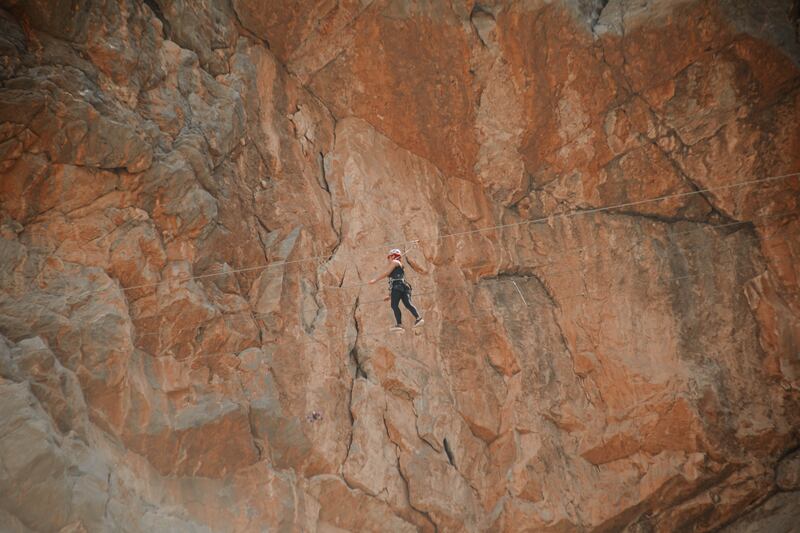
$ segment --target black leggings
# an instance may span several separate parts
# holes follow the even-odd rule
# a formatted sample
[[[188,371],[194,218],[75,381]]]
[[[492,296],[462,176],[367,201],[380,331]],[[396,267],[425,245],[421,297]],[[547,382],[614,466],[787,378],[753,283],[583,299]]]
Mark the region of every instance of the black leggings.
[[[401,300],[407,309],[409,309],[412,314],[415,318],[419,318],[419,315],[416,309],[411,302],[411,295],[410,291],[399,289],[391,289],[391,305],[397,324],[402,324],[402,319],[401,312],[399,307],[399,303]]]

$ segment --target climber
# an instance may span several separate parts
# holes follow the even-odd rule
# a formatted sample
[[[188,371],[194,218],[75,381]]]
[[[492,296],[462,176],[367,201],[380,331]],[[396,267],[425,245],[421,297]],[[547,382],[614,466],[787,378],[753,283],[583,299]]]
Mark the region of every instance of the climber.
[[[391,249],[388,255],[389,264],[386,271],[381,275],[369,281],[369,284],[373,284],[384,278],[389,278],[390,299],[391,307],[395,317],[396,324],[389,329],[392,331],[403,331],[401,310],[398,305],[401,300],[405,306],[412,314],[416,319],[413,328],[421,325],[425,322],[411,302],[411,293],[412,289],[409,283],[405,280],[404,269],[402,262],[403,253],[398,249]],[[407,259],[411,267],[418,272],[422,272],[421,268],[409,259]]]

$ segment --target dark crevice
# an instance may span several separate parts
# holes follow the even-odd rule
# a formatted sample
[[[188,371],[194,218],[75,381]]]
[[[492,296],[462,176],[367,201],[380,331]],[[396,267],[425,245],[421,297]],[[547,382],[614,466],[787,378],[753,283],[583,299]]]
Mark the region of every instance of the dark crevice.
[[[479,3],[475,3],[475,4],[472,9],[470,14],[470,18],[471,18],[481,13],[486,14],[492,16],[492,18],[494,18],[490,10]]]
[[[452,466],[457,468],[456,465],[454,455],[451,449],[448,441],[446,437],[443,440],[443,446],[449,462]]]
[[[328,181],[327,181],[325,168],[324,155],[322,152],[317,153],[319,157],[320,173],[321,180],[320,184],[324,190],[330,194],[330,189]]]
[[[349,440],[347,446],[347,450],[344,461],[345,463],[350,456],[350,451],[353,443],[354,437],[354,431],[355,419],[352,410],[353,387],[355,383],[355,378],[352,382],[351,387],[349,392],[348,407],[348,414],[350,421],[350,433]],[[355,487],[352,487],[344,476],[342,476],[344,481],[349,488],[355,489]]]
[[[382,418],[386,434],[389,441],[395,446],[396,466],[398,474],[403,482],[406,500],[410,508],[417,512],[422,516],[430,523],[434,530],[434,533],[438,533],[438,526],[431,516],[430,513],[415,506],[411,501],[410,486],[409,481],[402,469],[400,461],[400,445],[392,439],[392,435],[389,429],[386,419],[386,411],[384,411]]]
[[[109,509],[109,505],[112,495],[112,472],[113,471],[109,470],[107,481],[107,496],[104,505],[104,513],[103,515],[106,520],[110,518],[108,514]]]
[[[171,28],[170,24],[164,15],[162,10],[160,6],[156,0],[144,0],[144,4],[148,6],[155,16],[161,21],[163,28],[164,38],[171,39]]]
[[[656,213],[648,213],[637,211],[629,211],[625,210],[621,211],[613,211],[609,215],[622,216],[634,218],[642,218],[665,224],[674,224],[682,222],[695,224],[708,225],[712,223],[712,221],[704,219],[698,219],[688,218],[681,216],[669,216]],[[728,223],[728,221],[724,219],[723,223]]]
[[[258,461],[262,460],[263,453],[263,449],[258,440],[257,433],[255,425],[254,418],[251,405],[248,402],[248,419],[249,427],[251,435],[252,442],[257,452],[257,457]]]
[[[439,533],[438,524],[434,521],[429,512],[426,511],[415,506],[410,499],[410,486],[409,481],[403,472],[400,464],[399,453],[398,455],[396,465],[397,471],[404,484],[406,498],[410,507],[421,515],[430,523],[434,530],[434,533]]]
[[[368,379],[368,376],[366,372],[363,368],[359,360],[358,356],[358,352],[355,346],[350,352],[350,356],[354,362],[356,367],[355,374],[354,378],[356,379],[360,378],[364,379]]]
[[[719,472],[710,475],[699,481],[698,485],[682,493],[676,497],[669,497],[665,486],[660,489],[649,498],[611,517],[597,527],[595,531],[642,531],[634,527],[654,525],[653,531],[660,531],[665,524],[661,521],[663,515],[668,514],[656,509],[659,502],[666,505],[666,509],[673,509],[685,504],[730,477],[741,466],[728,465]],[[691,517],[691,522],[679,523],[678,527],[668,528],[666,530],[683,531],[694,531],[703,528],[696,528],[704,516],[696,515]]]
[[[776,461],[776,464],[779,463],[794,453],[799,452],[800,452],[800,445],[796,445],[788,449],[781,454]],[[800,435],[796,436],[800,439]]]
[[[714,216],[719,220],[725,222],[734,222],[735,219],[723,212],[720,208],[715,205],[709,197],[706,192],[699,192],[703,189],[687,174],[686,174],[677,161],[672,158],[670,153],[660,147],[654,140],[653,144],[660,149],[678,175],[682,177],[685,182],[697,193],[697,196],[701,197],[708,205],[712,216]]]
[[[250,30],[243,24],[239,15],[234,6],[232,1],[228,1],[229,10],[234,16],[237,29],[240,35],[248,37],[264,45],[266,49],[271,50],[270,44],[266,38],[261,37]],[[275,61],[285,68],[285,66],[281,63],[277,57],[273,55]]]
[[[489,44],[484,39],[478,26],[483,23],[476,19],[483,19],[488,18],[495,19],[494,15],[486,8],[477,3],[473,7],[470,16],[470,23],[478,39],[485,48],[488,48]]]
[[[594,34],[597,23],[602,16],[603,11],[609,3],[609,0],[595,0],[594,4],[590,13],[589,14],[589,22],[592,33]]]
[[[352,317],[355,329],[355,338],[352,349],[350,350],[349,355],[352,359],[355,365],[355,372],[354,379],[362,378],[364,379],[368,379],[368,375],[361,364],[358,355],[357,343],[360,332],[357,317],[356,319],[355,313],[358,306],[358,298],[357,298],[353,309],[353,313]]]
[[[357,297],[354,305],[352,317],[356,333],[352,348],[349,353],[349,355],[355,365],[355,371],[353,379],[351,383],[349,403],[348,402],[349,408],[348,412],[350,416],[351,424],[351,429],[350,442],[348,445],[348,456],[353,437],[354,417],[352,411],[352,398],[356,380],[360,378],[367,379],[368,377],[361,364],[358,357],[357,342],[358,342],[359,330],[358,322],[355,314],[358,307],[358,299]]]
[[[354,438],[355,424],[355,417],[353,413],[353,391],[355,387],[356,380],[359,376],[360,365],[358,361],[356,347],[358,339],[358,324],[355,315],[358,305],[358,299],[357,297],[353,309],[352,317],[355,324],[356,334],[350,354],[352,356],[356,366],[356,371],[351,383],[348,393],[348,398],[347,403],[348,407],[347,411],[350,421],[350,433],[344,462],[346,462],[350,456],[350,453]],[[356,490],[356,487],[351,486],[346,477],[342,474],[342,479],[349,488]]]
[[[342,243],[342,236],[341,227],[337,227],[334,206],[334,199],[327,177],[325,166],[325,158],[323,153],[319,151],[320,181],[319,180],[320,186],[328,193],[330,204],[330,225],[332,230],[336,236],[336,241],[330,254],[330,259],[332,259],[335,255]],[[334,125],[334,147],[335,145],[335,123]]]
[[[360,330],[357,317],[356,318],[356,313],[358,308],[359,302],[359,297],[357,296],[355,301],[353,305],[352,315],[351,316],[354,324],[355,332],[355,337],[353,340],[353,350],[356,350],[357,345],[359,338]]]
[[[513,211],[519,216],[519,205],[523,200],[528,199],[533,192],[544,193],[544,185],[537,185],[534,181],[533,177],[527,170],[524,174],[523,181],[520,185],[519,192],[512,196],[505,205],[505,207]]]
[[[267,227],[258,215],[255,215],[255,219],[259,226],[256,230],[257,235],[261,244],[264,257],[266,265],[270,263],[268,252],[269,247],[265,240],[265,236],[270,234],[271,230]],[[262,236],[262,231],[259,231],[259,228],[264,231],[265,235]]]
[[[777,491],[773,489],[767,491],[755,500],[737,508],[728,519],[720,523],[714,528],[709,530],[709,533],[720,533],[730,526],[734,524],[759,508],[763,504],[777,493]]]
[[[540,277],[532,273],[530,277],[538,282],[541,289],[553,306],[551,310],[552,318],[554,324],[558,330],[564,349],[569,354],[570,359],[574,361],[574,356],[570,348],[570,346],[561,324],[556,314],[556,311],[561,309],[560,305],[547,286]]]
[[[308,73],[308,78],[312,77],[319,72],[320,72],[333,63],[346,55],[347,51],[346,49],[342,49],[337,53],[331,59],[326,62],[320,67],[313,72]],[[303,85],[303,87],[317,98],[318,98],[311,90],[308,85]]]

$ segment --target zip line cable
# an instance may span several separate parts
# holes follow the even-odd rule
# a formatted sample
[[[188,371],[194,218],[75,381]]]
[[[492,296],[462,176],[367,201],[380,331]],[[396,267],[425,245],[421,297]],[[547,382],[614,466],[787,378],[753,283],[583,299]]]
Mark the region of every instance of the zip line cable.
[[[233,316],[228,319],[224,319],[224,315],[211,318],[203,322],[198,322],[191,326],[169,332],[173,335],[178,335],[187,331],[193,331],[216,319],[223,318],[224,325],[228,326],[233,323],[249,321],[253,322],[267,318],[273,313],[270,312],[260,313],[243,314]],[[363,301],[335,304],[325,307],[326,311],[354,306],[361,307],[368,305],[381,304],[387,301],[387,297]],[[445,287],[443,288],[428,288],[417,292],[415,296],[420,297],[432,295],[439,295],[465,291],[465,287]],[[550,279],[560,277],[565,274],[582,271],[588,267],[599,262],[593,261],[574,268],[558,270],[547,275]],[[162,333],[161,329],[143,331],[137,334],[135,338],[139,339],[150,336],[156,336],[160,337]],[[741,241],[737,246],[758,242],[762,242],[774,239],[770,238],[761,239],[755,238]],[[674,254],[669,253],[660,259],[661,263]],[[495,280],[499,282],[506,282],[507,280],[492,278],[483,278],[487,280]],[[164,313],[152,316],[166,316]],[[153,317],[142,317],[148,319]]]
[[[674,276],[667,278],[659,277],[654,280],[631,280],[632,284],[672,282],[689,279],[714,272],[714,268],[699,271],[693,274]],[[276,348],[282,346],[295,346],[299,347],[309,344],[322,344],[327,346],[321,339],[307,339],[305,340],[293,340],[282,342],[274,342],[261,345],[271,348]],[[557,300],[564,301],[580,297],[592,296],[593,291],[589,290],[563,296]],[[240,352],[250,348],[262,348],[253,346],[239,350],[229,350],[218,352],[206,353],[200,352],[195,357],[219,355]],[[463,316],[457,319],[448,319],[437,321],[440,324],[462,322],[466,320]],[[424,294],[431,294],[451,291],[455,289],[444,289],[440,291],[430,291]],[[741,245],[759,241],[759,239],[750,239],[737,244]],[[360,338],[367,333],[359,331],[353,338]],[[331,329],[332,325],[326,325],[319,329]],[[482,316],[482,314],[472,314],[463,315],[466,316]],[[241,319],[252,319],[252,317],[242,315]],[[195,328],[187,328],[178,332],[193,330]],[[341,340],[348,340],[349,336],[345,335]],[[495,280],[502,283],[511,280]],[[530,307],[531,304],[525,303],[525,307]],[[729,246],[729,252],[733,249]],[[385,330],[382,336],[386,336]],[[494,312],[489,312],[494,316]]]
[[[704,233],[710,230],[715,230],[749,223],[751,222],[735,222],[709,226],[667,234],[664,236],[669,238],[696,233]],[[261,318],[270,316],[272,312],[252,313],[225,320],[225,324],[241,320],[257,320]],[[554,272],[547,273],[547,276],[552,277],[585,269],[588,265],[596,264],[595,260],[574,268],[558,270]],[[451,289],[444,288],[424,289],[415,295],[422,296],[435,293],[449,292]],[[552,261],[530,265],[523,265],[525,269],[547,268],[561,261]],[[766,242],[772,240],[777,236],[749,239],[736,245],[748,244],[752,242]],[[181,329],[173,333],[177,334],[194,329],[207,322],[221,317],[217,316],[188,328]],[[477,269],[496,264],[488,262],[467,267],[462,267],[460,271]],[[382,298],[359,302],[359,306],[381,303],[387,298]],[[155,335],[159,334],[160,330],[148,330],[138,334],[137,338]],[[333,304],[325,307],[326,311],[342,307],[349,307],[353,304],[349,303]],[[166,312],[138,318],[144,320],[149,320],[161,316],[169,316]],[[796,212],[791,212],[764,216],[760,218],[775,218]],[[346,288],[353,288],[368,285],[368,283],[347,286]],[[640,248],[644,242],[638,242],[632,248]],[[665,257],[671,257],[673,253],[668,253]],[[465,290],[459,287],[453,290]],[[273,304],[281,299],[279,296]],[[574,248],[582,251],[584,248]],[[603,262],[601,257],[599,262]],[[321,290],[327,288],[323,286]]]
[[[781,213],[759,216],[746,221],[739,221],[713,225],[703,225],[702,227],[676,232],[668,233],[664,236],[670,238],[697,233],[704,233],[710,230],[716,230],[750,224],[757,220],[765,220],[800,214],[800,212],[794,211],[787,211]],[[322,285],[317,288],[321,291],[328,290],[342,290],[367,286],[371,284],[364,282],[342,286],[332,286]],[[568,252],[577,250],[582,252],[586,250],[597,250],[600,245],[588,246],[582,245],[561,250],[554,256],[563,257]],[[485,262],[476,265],[460,267],[462,271],[467,270],[476,270],[487,266],[491,266],[497,264],[494,262]],[[551,256],[552,258],[545,263],[541,263],[530,265],[525,265],[526,269],[536,268],[540,268],[560,262]],[[263,281],[267,281],[286,278],[287,277],[283,274],[272,277],[262,278]],[[150,315],[145,318],[152,318],[160,315]],[[768,228],[774,224],[766,224]],[[638,247],[642,243],[638,243],[634,246]]]
[[[659,196],[652,198],[600,207],[554,214],[550,216],[450,233],[431,238],[422,238],[360,248],[364,250],[369,250],[381,248],[388,246],[401,246],[415,244],[422,242],[436,242],[449,238],[514,227],[589,214],[594,214],[622,208],[627,208],[675,198],[682,198],[698,194],[733,189],[750,185],[777,181],[800,176],[800,172],[791,173],[744,181],[718,186]],[[119,288],[124,292],[132,290],[153,287],[165,284],[266,269],[276,267],[312,261],[329,260],[332,254],[327,254],[238,268],[216,273],[207,273],[162,281],[133,285]],[[77,295],[75,297],[104,291],[111,287],[107,286],[101,289],[96,289]]]
[[[713,187],[661,196],[653,198],[590,209],[557,214],[540,218],[447,234],[435,238],[411,240],[398,244],[416,244],[423,241],[428,242],[436,242],[447,238],[541,222],[562,218],[566,219],[584,214],[590,214],[674,198],[687,196],[720,190],[726,190],[753,184],[781,180],[800,175],[800,173],[791,173],[782,175],[744,181],[717,187]],[[151,283],[122,287],[122,291],[173,283],[181,283],[187,281],[237,273],[277,266],[283,266],[316,260],[330,258],[330,254],[304,258],[294,260],[229,270],[217,273],[208,273],[195,276],[188,276]],[[106,287],[80,293],[71,298],[79,298],[86,295],[104,291],[111,287]],[[722,224],[718,226],[723,227],[752,223],[752,220]],[[706,226],[684,232],[704,231],[715,226]],[[257,320],[252,314],[241,319]],[[534,265],[526,268],[536,268],[544,265]],[[480,268],[480,266],[463,268],[468,269]],[[681,233],[667,234],[666,236],[682,234]],[[338,288],[340,287],[321,287],[324,288]],[[551,260],[549,264],[555,263]],[[342,287],[349,288],[354,286]]]
[[[746,221],[729,222],[724,224],[708,225],[684,231],[668,233],[664,236],[670,238],[698,233],[704,233],[710,230],[716,230],[749,224],[756,220],[768,220],[798,214],[795,210],[781,213],[766,215]],[[250,315],[227,319],[226,324],[236,320],[256,320],[262,317],[268,317],[272,312],[256,313],[250,312]],[[528,269],[545,268],[560,262],[550,259],[546,262],[524,266]],[[552,272],[548,274],[552,276],[561,273],[573,272],[593,263],[588,263],[580,267]],[[321,290],[332,288],[336,289],[361,287],[369,284],[362,283],[341,287],[333,287],[321,286]],[[162,312],[150,315],[137,318],[144,320],[151,320],[160,316],[164,316],[168,313]],[[159,334],[155,329],[138,333],[137,337],[144,337]],[[386,298],[361,301],[359,305],[365,305],[384,302]],[[327,305],[326,310],[335,309],[341,307],[351,307],[350,303]],[[492,263],[483,263],[479,265],[460,267],[464,270],[474,270]],[[417,293],[417,297],[433,293],[437,291],[426,289]],[[576,250],[584,251],[588,247],[582,246],[562,250],[561,256],[565,251]],[[193,329],[204,323],[222,317],[216,316],[187,329]],[[267,281],[274,279],[280,279],[286,276],[281,275],[273,278],[266,278]],[[763,241],[772,240],[772,237],[759,239]],[[634,246],[638,248],[644,243],[639,242]],[[180,330],[175,333],[180,333],[186,330]]]
[[[800,212],[792,210],[776,214],[758,216],[746,221],[739,221],[713,225],[703,225],[702,227],[676,232],[667,233],[663,236],[669,238],[696,233],[702,233],[708,230],[713,230],[734,227],[734,226],[751,224],[756,220],[763,220],[777,218],[792,215],[800,215]],[[600,245],[588,246],[583,245],[565,249],[553,255],[557,257],[566,255],[566,252],[577,250],[581,252],[585,250],[597,250]],[[367,282],[338,287],[323,286],[322,289],[332,289],[337,290],[361,287],[370,284]],[[461,267],[462,270],[475,269],[496,264],[496,262],[487,262],[467,267]],[[546,263],[542,263],[531,265],[521,265],[527,268],[536,268],[560,262],[554,259],[552,259]],[[774,224],[764,224],[768,227]],[[638,243],[634,246],[640,246],[642,243]]]
[[[214,352],[201,352],[195,355],[194,358],[209,357],[237,353],[253,348],[261,350],[278,348],[282,346],[292,346],[299,347],[311,344],[323,345],[328,351],[332,348],[320,339],[309,339],[301,341],[291,341],[265,344],[260,346],[252,346],[234,350],[233,349]],[[346,334],[341,336],[329,337],[328,340],[340,340],[346,342],[351,340],[368,339],[366,338],[379,339],[395,336],[395,332],[390,332],[381,327],[380,331],[367,330],[359,331],[354,334]],[[491,315],[491,320],[481,321],[476,325],[482,325],[497,322],[498,314],[496,308],[483,313],[468,313],[457,318],[438,320],[435,324],[454,324],[468,322],[468,317],[479,317]],[[693,274],[648,280],[631,280],[635,284],[648,283],[648,284],[680,281],[697,277],[715,272],[713,268],[702,270]],[[593,297],[592,290],[559,297],[559,302],[580,297]],[[532,304],[525,302],[522,307],[531,307]],[[430,328],[427,324],[419,331],[423,332],[425,328]],[[723,274],[735,274],[737,273],[729,271]],[[735,286],[743,286],[743,283],[739,283]],[[470,327],[477,324],[470,323]],[[599,291],[595,294],[599,294],[603,291]]]
[[[223,318],[224,325],[228,326],[233,323],[245,321],[257,321],[270,316],[270,312],[264,313],[252,313],[233,316],[226,319],[225,315],[217,316],[171,333],[175,335],[194,330],[213,320]],[[732,227],[740,225],[750,224],[754,219],[747,221],[740,221],[714,225],[708,225],[678,232],[666,233],[664,237],[670,238]],[[417,297],[465,290],[461,286],[452,289],[444,288],[427,289],[416,293]],[[598,262],[592,261],[574,268],[558,270],[547,274],[551,278],[567,273],[579,271]],[[139,339],[151,336],[161,337],[163,331],[159,329],[141,332],[137,332],[134,338]],[[530,265],[525,265],[525,269],[547,268],[559,262],[551,259],[547,262]],[[359,306],[384,303],[387,298],[379,298],[370,300],[357,302]],[[772,219],[796,213],[792,211],[781,213],[761,216],[757,219]],[[325,306],[326,311],[343,307],[352,307],[352,302]],[[773,239],[773,237],[750,239],[737,245],[749,244],[751,242],[765,242]],[[462,271],[479,269],[495,263],[482,263],[482,264],[461,268]],[[167,312],[140,318],[150,320],[160,316],[166,316]],[[364,283],[341,288],[349,288],[368,285]],[[574,247],[573,250],[585,251],[586,247]],[[639,248],[644,242],[638,242],[634,247]],[[329,288],[322,285],[321,289]],[[283,276],[269,279],[279,279]],[[560,256],[564,255],[563,250]],[[599,262],[603,262],[601,257]]]
[[[753,184],[780,180],[796,176],[800,176],[800,172],[793,173],[751,180],[715,187],[711,187],[667,195],[636,201],[614,205],[575,211],[553,215],[549,217],[543,217],[536,219],[498,225],[493,227],[462,231],[442,236],[441,238],[466,235],[494,229],[502,229],[519,226],[531,223],[544,222],[552,219],[563,218],[570,218],[581,215],[592,214],[622,208],[635,206],[668,199],[684,197],[697,194],[735,188]]]

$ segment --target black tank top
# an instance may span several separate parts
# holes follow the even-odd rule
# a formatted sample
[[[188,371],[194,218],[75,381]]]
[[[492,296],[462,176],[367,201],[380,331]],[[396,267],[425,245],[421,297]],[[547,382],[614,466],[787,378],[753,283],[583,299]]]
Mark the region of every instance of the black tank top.
[[[389,275],[390,280],[397,280],[404,279],[404,268],[401,266],[395,266],[395,267]]]

